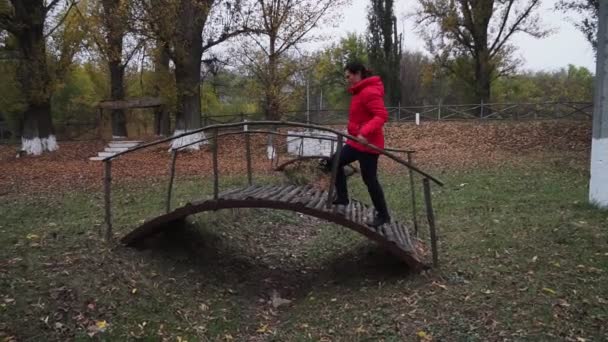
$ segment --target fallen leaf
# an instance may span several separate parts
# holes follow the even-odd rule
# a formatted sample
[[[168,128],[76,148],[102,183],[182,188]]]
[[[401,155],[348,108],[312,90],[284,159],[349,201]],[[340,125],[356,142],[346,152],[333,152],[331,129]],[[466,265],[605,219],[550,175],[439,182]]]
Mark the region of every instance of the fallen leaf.
[[[550,288],[545,287],[541,290],[543,291],[550,294],[555,295],[556,293],[556,291]]]
[[[268,324],[264,324],[260,326],[256,331],[258,333],[267,333],[271,332],[269,328],[268,329]]]
[[[32,240],[39,239],[39,236],[35,234],[29,234],[25,237],[29,240]]]

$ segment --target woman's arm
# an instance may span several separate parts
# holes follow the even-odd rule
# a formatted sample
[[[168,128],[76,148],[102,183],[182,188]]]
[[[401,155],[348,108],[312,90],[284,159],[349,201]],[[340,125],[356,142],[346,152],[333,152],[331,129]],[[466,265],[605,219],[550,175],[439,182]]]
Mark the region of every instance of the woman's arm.
[[[375,131],[380,130],[384,124],[388,119],[388,113],[385,107],[383,98],[380,92],[376,91],[372,91],[367,94],[365,99],[364,104],[367,110],[372,113],[373,116],[372,119],[362,126],[360,130],[360,134],[366,138]]]

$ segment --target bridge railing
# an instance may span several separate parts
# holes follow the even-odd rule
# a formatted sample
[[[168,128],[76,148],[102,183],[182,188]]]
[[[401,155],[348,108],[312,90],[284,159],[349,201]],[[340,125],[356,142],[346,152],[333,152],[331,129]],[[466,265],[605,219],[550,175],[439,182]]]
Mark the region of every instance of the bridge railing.
[[[331,152],[339,155],[346,139],[354,141],[375,151],[382,155],[407,168],[410,180],[412,209],[415,233],[418,237],[418,226],[416,210],[416,199],[414,179],[415,174],[422,176],[423,193],[429,229],[432,256],[434,265],[438,265],[438,252],[436,228],[431,196],[431,182],[441,186],[443,182],[414,165],[412,157],[414,151],[388,148],[382,149],[358,138],[335,129],[324,126],[296,122],[276,121],[245,121],[211,125],[181,134],[140,145],[103,159],[104,171],[104,182],[105,236],[108,241],[112,239],[112,207],[111,203],[112,161],[122,156],[188,136],[201,133],[205,133],[203,138],[191,142],[186,145],[171,149],[171,158],[169,174],[169,180],[165,205],[166,212],[170,212],[177,157],[179,152],[195,144],[210,142],[212,153],[213,181],[213,197],[216,201],[219,197],[218,139],[223,136],[236,135],[245,135],[245,155],[247,167],[247,181],[249,185],[253,185],[253,176],[251,144],[251,135],[258,134],[285,136],[304,139],[316,139],[333,141]],[[331,168],[331,179],[326,202],[327,208],[331,207],[334,194],[334,186],[337,175],[339,158],[333,158]],[[334,136],[291,133],[283,133],[277,130],[281,128],[301,128],[334,134]],[[268,129],[249,129],[249,127],[262,127]],[[406,157],[402,157],[396,153],[404,153]],[[234,130],[240,127],[245,128],[241,130]]]

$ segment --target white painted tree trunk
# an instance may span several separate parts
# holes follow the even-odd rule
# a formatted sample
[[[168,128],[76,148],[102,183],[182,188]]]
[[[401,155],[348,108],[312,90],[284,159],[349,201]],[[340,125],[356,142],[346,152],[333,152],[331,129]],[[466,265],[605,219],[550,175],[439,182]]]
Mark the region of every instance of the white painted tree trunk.
[[[192,150],[196,151],[200,150],[201,145],[209,143],[207,140],[203,141],[206,137],[204,132],[199,132],[176,139],[172,140],[171,148],[174,149],[182,147],[191,144],[193,144],[185,148],[187,150]],[[182,130],[175,130],[173,137],[182,134],[187,132]]]
[[[592,145],[591,162],[590,198],[590,202],[600,207],[608,208],[608,137],[601,139],[593,139]]]
[[[594,107],[593,130],[592,150],[591,157],[589,198],[590,202],[602,208],[608,208],[608,2],[600,1],[600,9],[597,45],[596,77]]]
[[[22,138],[22,145],[21,150],[30,155],[40,155],[45,152],[52,152],[58,150],[59,147],[57,143],[55,135],[51,135],[45,138],[41,138],[37,137],[28,139],[29,138]]]

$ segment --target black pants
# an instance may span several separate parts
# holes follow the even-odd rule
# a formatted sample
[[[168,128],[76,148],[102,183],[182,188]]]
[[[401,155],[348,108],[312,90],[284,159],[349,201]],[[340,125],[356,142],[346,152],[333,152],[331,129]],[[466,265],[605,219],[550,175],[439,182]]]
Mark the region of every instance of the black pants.
[[[369,193],[373,204],[380,217],[386,218],[390,217],[388,211],[383,191],[377,177],[377,168],[379,155],[360,151],[354,148],[349,145],[345,145],[342,150],[340,155],[339,164],[336,180],[337,201],[346,202],[348,199],[348,193],[346,177],[344,171],[344,166],[358,160],[359,162],[362,178],[367,187]]]

